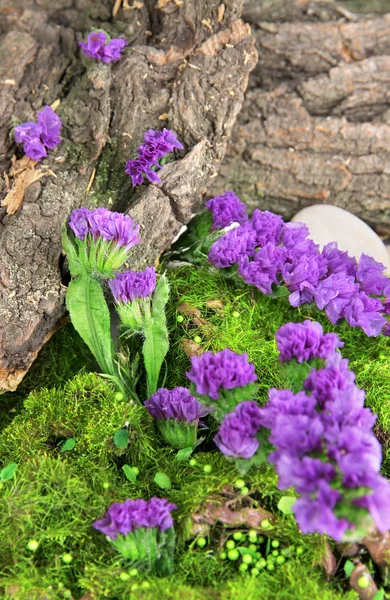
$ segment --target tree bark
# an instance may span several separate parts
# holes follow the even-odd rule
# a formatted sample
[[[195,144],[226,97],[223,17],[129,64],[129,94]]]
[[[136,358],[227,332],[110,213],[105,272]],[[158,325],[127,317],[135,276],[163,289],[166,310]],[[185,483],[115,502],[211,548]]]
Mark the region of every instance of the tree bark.
[[[385,236],[390,234],[390,15],[357,16],[332,2],[311,0],[251,0],[246,5],[243,16],[252,26],[259,53],[259,61],[252,75],[243,108],[234,129],[221,170],[210,189],[210,194],[220,193],[228,187],[235,190],[250,207],[274,210],[289,218],[305,206],[317,203],[335,204],[358,215]]]
[[[166,0],[123,3],[116,17],[112,17],[114,0],[0,0],[0,174],[0,192],[3,198],[15,182],[8,174],[13,154],[23,155],[13,142],[12,128],[15,123],[34,119],[40,108],[60,98],[59,114],[63,122],[64,141],[42,164],[49,167],[44,177],[27,187],[21,208],[14,215],[7,215],[5,208],[0,209],[0,391],[15,389],[65,310],[64,301],[66,289],[61,280],[61,228],[71,210],[80,206],[105,206],[130,213],[141,225],[142,242],[136,249],[132,267],[137,269],[154,262],[199,208],[209,180],[216,175],[233,125],[241,108],[249,74],[256,64],[257,56],[249,25],[240,20],[241,0],[184,0]],[[163,127],[172,128],[186,147],[175,162],[165,166],[161,172],[162,186],[150,185],[134,190],[124,172],[125,161],[133,157],[146,129]],[[111,65],[93,62],[80,55],[76,42],[94,29],[102,29],[116,37],[125,37],[130,43],[123,59]]]

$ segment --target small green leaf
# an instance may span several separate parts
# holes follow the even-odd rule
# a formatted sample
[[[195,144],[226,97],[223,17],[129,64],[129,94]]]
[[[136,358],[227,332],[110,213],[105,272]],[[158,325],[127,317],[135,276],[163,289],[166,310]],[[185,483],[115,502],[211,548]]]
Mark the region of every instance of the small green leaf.
[[[237,549],[240,553],[241,556],[248,555],[253,556],[251,557],[255,559],[257,558],[257,554],[255,550],[252,550],[246,547],[237,547]]]
[[[344,565],[344,571],[346,576],[349,577],[351,576],[353,571],[354,571],[355,566],[353,562],[349,560],[347,560]]]
[[[68,438],[61,447],[61,453],[63,453],[69,451],[70,451],[75,447],[76,443],[75,439],[73,438]]]
[[[124,471],[125,475],[130,482],[132,483],[136,483],[137,475],[133,468],[126,464],[122,466],[122,470]]]
[[[170,479],[165,473],[161,472],[157,472],[154,478],[154,481],[160,488],[168,490],[171,489],[171,481]]]
[[[385,593],[383,588],[379,590],[378,590],[372,599],[373,600],[384,600],[385,596]]]
[[[297,499],[294,497],[287,496],[283,496],[278,503],[277,507],[283,514],[288,515],[293,514],[292,507],[295,503]]]
[[[0,480],[4,482],[9,480],[12,479],[18,466],[16,463],[11,463],[2,469],[0,473]]]
[[[187,447],[182,449],[177,453],[176,458],[176,460],[179,462],[184,460],[189,457],[192,453],[194,448],[192,447]]]
[[[126,429],[118,429],[114,434],[113,439],[116,446],[121,449],[125,448],[128,444],[129,443],[128,434],[128,430]]]

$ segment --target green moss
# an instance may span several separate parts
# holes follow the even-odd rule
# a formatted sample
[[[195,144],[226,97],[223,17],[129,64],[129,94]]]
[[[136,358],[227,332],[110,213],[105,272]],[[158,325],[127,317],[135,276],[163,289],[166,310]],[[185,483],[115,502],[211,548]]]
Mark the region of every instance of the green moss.
[[[78,372],[93,368],[92,358],[77,335],[68,328],[57,334],[41,354],[32,372],[17,393],[21,401],[34,386],[19,412],[0,434],[1,465],[16,461],[19,467],[13,480],[3,485],[3,500],[0,504],[0,528],[2,532],[0,585],[4,598],[26,600],[47,597],[54,600],[66,597],[69,589],[75,599],[88,591],[92,598],[118,600],[132,598],[164,600],[186,597],[191,600],[275,599],[315,598],[319,600],[355,599],[357,595],[338,586],[338,580],[327,583],[319,565],[325,548],[321,536],[301,536],[293,518],[279,515],[272,531],[284,544],[303,545],[306,550],[299,560],[291,559],[271,573],[263,570],[256,580],[239,573],[236,564],[218,559],[220,538],[226,531],[221,524],[210,524],[208,544],[203,550],[192,544],[193,514],[204,502],[223,503],[219,492],[225,486],[232,486],[237,476],[234,466],[215,450],[211,441],[212,429],[196,454],[197,464],[190,468],[189,461],[177,462],[175,451],[163,445],[149,417],[141,407],[115,400],[113,386],[97,374]],[[168,318],[171,337],[166,386],[187,385],[185,373],[191,363],[183,351],[182,342],[200,336],[202,350],[218,351],[228,346],[237,352],[247,352],[256,366],[259,377],[260,401],[265,403],[269,387],[283,385],[274,338],[275,330],[287,321],[298,321],[307,318],[321,320],[326,331],[337,331],[346,343],[343,353],[356,371],[358,384],[366,389],[368,405],[377,412],[380,429],[384,436],[390,434],[390,356],[388,339],[368,339],[361,331],[345,327],[333,327],[320,312],[308,307],[293,309],[285,299],[273,300],[234,280],[228,280],[206,266],[196,268],[189,266],[170,273],[171,295]],[[174,577],[158,581],[140,577],[124,582],[120,577],[125,568],[102,534],[91,529],[91,523],[102,516],[111,502],[152,495],[165,496],[178,505],[175,517],[177,536],[176,570]],[[269,464],[244,477],[254,502],[277,515],[277,504],[282,494],[276,487],[277,477]],[[128,422],[130,444],[120,451],[113,442],[113,433]],[[163,491],[153,482],[156,471],[167,472],[173,485],[169,492]],[[125,464],[138,467],[140,471],[135,485],[127,480],[121,467]],[[66,453],[60,453],[60,443],[70,436],[76,440],[75,449]],[[40,544],[35,554],[26,548],[32,538]],[[65,551],[74,557],[69,565],[64,564],[61,557]],[[177,322],[178,307],[184,304],[180,311],[185,318],[181,324]],[[202,468],[206,463],[212,466],[211,474],[206,474]],[[385,468],[390,466],[387,453]],[[238,507],[241,500],[237,489]]]

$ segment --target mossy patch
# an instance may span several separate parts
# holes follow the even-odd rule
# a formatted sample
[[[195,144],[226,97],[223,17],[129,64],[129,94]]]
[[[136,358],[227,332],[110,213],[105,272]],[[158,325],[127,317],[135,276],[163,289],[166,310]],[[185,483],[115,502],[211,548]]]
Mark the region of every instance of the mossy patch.
[[[323,537],[301,536],[293,518],[278,513],[277,505],[282,493],[276,488],[277,478],[270,464],[246,475],[250,501],[277,515],[272,534],[288,545],[303,545],[306,552],[298,559],[293,557],[272,572],[263,571],[256,579],[238,572],[237,565],[219,558],[219,543],[226,530],[220,523],[210,525],[206,548],[199,549],[194,543],[192,514],[225,486],[234,486],[237,475],[233,465],[217,452],[212,442],[212,425],[203,445],[195,453],[197,464],[191,468],[188,460],[177,462],[175,451],[165,446],[143,408],[115,398],[115,391],[109,382],[96,374],[84,372],[95,367],[85,346],[68,325],[45,347],[33,370],[16,394],[19,402],[0,435],[1,466],[15,461],[19,466],[14,479],[3,484],[0,508],[0,528],[2,532],[0,585],[4,598],[27,600],[48,597],[52,600],[69,597],[78,598],[88,592],[93,599],[106,598],[116,600],[132,598],[168,600],[184,596],[190,600],[281,599],[314,598],[320,600],[357,599],[357,594],[348,591],[345,577],[327,583],[319,565],[324,551]],[[217,351],[227,347],[237,352],[246,352],[256,366],[260,384],[259,401],[265,403],[269,387],[283,385],[274,338],[275,332],[284,322],[315,318],[323,324],[325,331],[336,331],[345,342],[342,352],[356,372],[358,385],[366,389],[367,403],[378,415],[378,423],[383,436],[390,435],[390,347],[387,338],[370,339],[357,329],[333,327],[319,311],[310,307],[291,308],[286,299],[274,300],[233,279],[229,280],[205,264],[197,267],[188,266],[169,272],[171,295],[168,313],[171,347],[167,360],[167,387],[187,384],[185,373],[191,363],[183,350],[183,342],[200,337],[199,349]],[[179,507],[174,514],[177,533],[176,571],[173,577],[158,581],[142,576],[124,580],[120,578],[126,569],[105,538],[91,527],[91,523],[102,516],[111,502],[152,495],[165,496]],[[113,434],[122,427],[129,430],[129,445],[121,450],[113,443]],[[166,473],[173,484],[169,491],[161,490],[153,480],[157,470]],[[121,467],[126,464],[140,468],[136,483],[128,481]],[[70,437],[75,439],[75,447],[70,452],[61,452],[61,444]],[[31,539],[39,541],[38,549],[34,553],[26,547]],[[61,558],[64,552],[73,555],[70,564],[65,564]],[[385,471],[390,467],[389,451],[386,447]],[[204,473],[203,466],[211,464],[211,473]],[[180,324],[176,319],[178,313],[185,317]],[[4,405],[8,405],[11,395],[6,395]]]

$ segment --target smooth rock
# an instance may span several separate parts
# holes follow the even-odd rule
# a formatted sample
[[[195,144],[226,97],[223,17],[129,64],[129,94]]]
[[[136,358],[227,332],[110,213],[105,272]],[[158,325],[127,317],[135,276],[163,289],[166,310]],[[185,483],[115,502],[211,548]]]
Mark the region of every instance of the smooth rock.
[[[299,221],[305,223],[309,229],[311,239],[322,247],[330,242],[336,241],[340,249],[346,251],[351,255],[359,259],[362,253],[372,256],[375,260],[381,263],[387,267],[387,274],[389,274],[390,268],[390,256],[387,248],[377,234],[363,221],[348,211],[332,205],[321,204],[308,207],[300,211],[293,217],[292,221]]]

